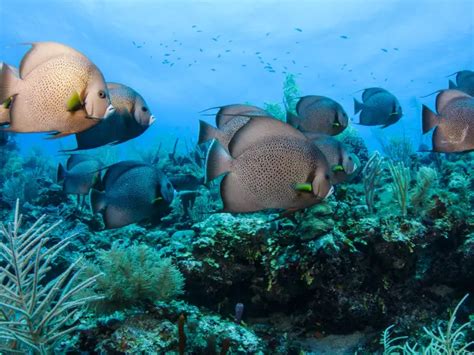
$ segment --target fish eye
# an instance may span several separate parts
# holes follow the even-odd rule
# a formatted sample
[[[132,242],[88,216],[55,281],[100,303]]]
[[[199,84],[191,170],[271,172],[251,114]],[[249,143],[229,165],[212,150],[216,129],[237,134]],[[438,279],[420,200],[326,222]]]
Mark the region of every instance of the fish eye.
[[[353,160],[352,157],[349,156],[348,158],[351,162]]]
[[[106,98],[106,94],[104,90],[99,90],[98,95],[101,99],[105,99]]]
[[[326,174],[325,177],[326,180],[329,180],[330,178],[328,174]]]
[[[144,106],[140,109],[144,112],[147,112],[148,110],[148,108]]]

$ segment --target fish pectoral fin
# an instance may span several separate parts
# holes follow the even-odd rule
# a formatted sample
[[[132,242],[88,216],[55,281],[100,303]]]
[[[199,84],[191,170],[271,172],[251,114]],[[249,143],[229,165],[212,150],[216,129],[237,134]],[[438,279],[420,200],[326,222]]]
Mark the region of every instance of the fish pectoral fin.
[[[10,96],[12,97],[8,97],[5,101],[4,100],[2,104],[3,108],[8,109],[11,107],[11,104],[13,100],[13,96]]]
[[[305,192],[312,192],[313,190],[313,188],[311,183],[298,183],[294,185],[295,190]]]
[[[71,97],[69,99],[67,103],[67,110],[71,112],[73,112],[81,109],[84,105],[82,101],[78,92],[76,90]]]
[[[335,165],[332,167],[332,171],[335,172],[340,172],[344,171],[344,167],[341,165]]]
[[[49,140],[54,139],[60,138],[76,133],[74,132],[54,132],[49,134],[49,137],[45,138]]]

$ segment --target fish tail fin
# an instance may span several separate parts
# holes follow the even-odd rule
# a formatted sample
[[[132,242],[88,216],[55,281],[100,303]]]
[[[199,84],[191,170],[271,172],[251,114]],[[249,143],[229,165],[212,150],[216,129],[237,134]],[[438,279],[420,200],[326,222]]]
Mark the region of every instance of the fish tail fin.
[[[64,180],[66,175],[66,171],[62,164],[60,163],[58,164],[57,175],[57,182],[60,182]]]
[[[422,110],[422,126],[423,134],[425,134],[431,130],[433,128],[439,124],[439,119],[438,115],[428,108],[427,106],[423,105]]]
[[[206,183],[211,181],[225,173],[229,172],[231,168],[232,157],[228,154],[222,146],[217,140],[214,140],[211,145],[208,151],[206,158]]]
[[[0,103],[3,103],[13,96],[17,94],[16,88],[19,83],[20,79],[15,72],[10,66],[5,63],[1,63],[0,76]]]
[[[294,114],[289,111],[287,111],[286,116],[286,122],[297,129],[301,122],[301,118],[298,116]]]
[[[220,131],[216,128],[205,122],[201,120],[199,120],[199,133],[198,144],[201,144],[211,140],[219,137],[220,133]]]
[[[354,114],[357,114],[358,113],[363,109],[364,105],[364,104],[360,102],[356,99],[354,97]]]
[[[449,89],[456,89],[458,88],[456,84],[451,80],[449,80]]]
[[[104,211],[107,205],[106,200],[105,192],[100,191],[93,188],[89,192],[91,209],[92,213],[95,213]]]

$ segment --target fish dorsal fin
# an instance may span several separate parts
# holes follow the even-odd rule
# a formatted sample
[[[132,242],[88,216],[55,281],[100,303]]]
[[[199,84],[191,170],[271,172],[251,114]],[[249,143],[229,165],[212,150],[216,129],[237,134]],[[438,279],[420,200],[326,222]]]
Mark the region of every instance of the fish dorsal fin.
[[[315,104],[315,103],[328,98],[323,96],[312,95],[308,95],[308,96],[301,97],[296,106],[296,112],[300,115],[304,115],[305,111],[310,107]]]
[[[56,57],[64,55],[69,55],[76,56],[82,58],[87,59],[83,54],[76,50],[72,48],[59,43],[53,42],[32,42],[34,43],[27,43],[32,45],[29,50],[24,56],[21,61],[19,69],[21,79],[23,79],[38,66]]]
[[[82,162],[94,160],[94,161],[98,160],[94,157],[89,155],[83,154],[71,154],[68,159],[67,161],[67,165],[66,166],[68,171],[72,169],[75,166]]]
[[[473,75],[474,75],[474,72],[473,72],[469,70],[463,70],[456,73],[456,82],[459,86],[461,82],[465,80],[469,77]]]
[[[235,158],[239,156],[250,146],[265,139],[273,137],[294,137],[300,139],[307,140],[303,133],[286,123],[269,116],[256,116],[250,118],[249,122],[237,131],[234,135],[229,144],[229,151],[231,156]]]
[[[113,185],[116,180],[125,173],[130,170],[139,167],[148,167],[152,168],[151,165],[144,162],[138,161],[130,160],[128,161],[123,161],[115,164],[109,167],[106,172],[103,178],[105,189]]]
[[[266,116],[269,114],[261,108],[255,106],[242,104],[232,104],[230,105],[222,106],[216,115],[216,126],[219,128],[231,121],[235,117],[240,115],[249,116],[247,115],[260,116]]]
[[[383,92],[387,92],[388,91],[384,89],[379,87],[375,87],[373,88],[369,88],[365,89],[362,95],[362,101],[365,102],[371,97],[376,94],[379,93]]]
[[[441,113],[446,107],[449,103],[451,101],[454,99],[463,98],[471,98],[471,96],[461,91],[457,90],[451,90],[453,89],[449,90],[444,90],[439,93],[436,98],[436,109],[438,113]]]

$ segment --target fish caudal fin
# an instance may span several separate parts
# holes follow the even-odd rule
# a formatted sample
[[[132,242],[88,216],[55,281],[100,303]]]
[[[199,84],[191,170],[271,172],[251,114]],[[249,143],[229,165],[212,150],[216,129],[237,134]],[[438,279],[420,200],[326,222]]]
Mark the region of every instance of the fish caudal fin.
[[[62,182],[65,178],[66,174],[66,170],[65,169],[61,163],[58,164],[57,175],[57,182]]]
[[[287,111],[286,118],[287,123],[296,128],[300,125],[301,119],[301,118],[294,114],[289,111]]]
[[[431,130],[433,128],[438,125],[439,121],[439,119],[436,113],[435,113],[427,107],[428,106],[423,105],[422,110],[422,126],[423,134],[425,134]]]
[[[91,189],[89,194],[90,198],[90,202],[92,213],[96,213],[101,212],[105,210],[107,205],[106,200],[105,192],[99,191],[95,189]]]
[[[208,151],[206,159],[206,184],[211,181],[220,176],[230,171],[231,167],[232,158],[219,143],[217,140],[214,140],[211,145]]]
[[[457,89],[457,85],[451,80],[449,80],[449,89]]]
[[[20,80],[13,68],[8,65],[4,63],[1,63],[0,76],[0,103],[4,102],[18,93],[17,91],[17,85],[19,84]]]
[[[199,122],[199,133],[198,144],[201,144],[209,141],[213,139],[218,139],[220,132],[218,129],[205,122],[201,120]]]
[[[356,99],[354,99],[354,114],[357,114],[358,113],[363,109],[364,105],[364,104],[360,102]]]

